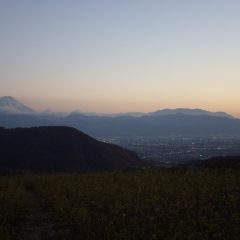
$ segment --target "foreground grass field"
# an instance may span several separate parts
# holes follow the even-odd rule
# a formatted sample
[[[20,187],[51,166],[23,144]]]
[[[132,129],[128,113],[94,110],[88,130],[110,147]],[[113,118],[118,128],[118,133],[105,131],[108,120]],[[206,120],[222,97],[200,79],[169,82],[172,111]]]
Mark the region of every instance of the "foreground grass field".
[[[58,224],[55,230],[61,232],[61,228],[67,229],[62,235],[58,235],[58,239],[112,239],[129,239],[133,240],[146,239],[202,239],[239,239],[240,233],[240,170],[178,170],[170,169],[168,170],[152,170],[112,173],[82,174],[26,175],[15,177],[0,177],[0,218],[1,224],[0,233],[1,239],[17,239],[18,222],[19,213],[24,220],[30,200],[28,194],[36,196],[31,201],[39,199],[51,215],[52,219]]]
[[[27,192],[22,181],[22,178],[18,177],[0,177],[0,239],[12,239],[15,233],[15,225],[19,218],[19,216],[24,216],[27,206],[28,197],[27,196]]]

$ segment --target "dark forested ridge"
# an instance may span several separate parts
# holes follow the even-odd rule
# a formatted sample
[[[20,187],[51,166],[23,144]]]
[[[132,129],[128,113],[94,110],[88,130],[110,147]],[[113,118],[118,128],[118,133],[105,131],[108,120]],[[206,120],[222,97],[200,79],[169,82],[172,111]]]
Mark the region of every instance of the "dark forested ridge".
[[[24,128],[8,129],[0,128],[0,159],[1,169],[20,170],[47,171],[86,171],[105,170],[129,168],[137,166],[141,161],[135,153],[117,146],[100,142],[73,128],[65,127],[36,127],[32,128]]]

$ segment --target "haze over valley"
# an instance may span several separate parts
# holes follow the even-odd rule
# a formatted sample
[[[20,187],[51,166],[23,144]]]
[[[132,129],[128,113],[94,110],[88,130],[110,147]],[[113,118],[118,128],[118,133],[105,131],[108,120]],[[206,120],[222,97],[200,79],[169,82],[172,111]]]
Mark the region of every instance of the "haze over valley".
[[[240,120],[224,112],[211,112],[199,109],[166,109],[148,113],[140,113],[136,114],[132,113],[104,115],[100,114],[73,112],[62,114],[51,112],[38,112],[20,102],[12,97],[0,97],[0,125],[4,127],[16,128],[17,127],[57,126],[65,126],[74,127],[104,142],[116,144],[134,151],[138,153],[141,158],[166,164],[183,163],[193,160],[204,160],[215,156],[240,155]]]

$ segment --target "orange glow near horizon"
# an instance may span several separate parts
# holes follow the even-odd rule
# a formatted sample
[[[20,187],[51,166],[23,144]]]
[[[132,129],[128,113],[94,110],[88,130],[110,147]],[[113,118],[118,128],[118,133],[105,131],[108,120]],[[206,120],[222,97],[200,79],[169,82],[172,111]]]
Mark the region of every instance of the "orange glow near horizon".
[[[155,1],[151,2],[135,0],[129,1],[60,1],[29,1],[25,3],[15,0],[1,3],[0,12],[1,20],[1,33],[0,44],[1,48],[0,63],[0,96],[9,95],[22,101],[33,108],[40,110],[51,109],[55,111],[72,111],[77,110],[85,112],[110,113],[125,112],[150,112],[165,108],[199,108],[211,111],[224,111],[236,116],[240,116],[240,80],[240,26],[240,1],[211,1],[207,0],[195,1]]]
[[[219,101],[211,104],[207,104],[202,102],[197,104],[197,102],[190,104],[186,102],[181,102],[165,101],[164,103],[138,102],[127,103],[115,102],[103,102],[85,101],[69,99],[37,99],[21,98],[20,101],[23,101],[27,105],[38,111],[50,110],[60,112],[70,112],[75,111],[101,113],[115,113],[138,112],[152,112],[163,109],[167,108],[171,109],[180,108],[187,108],[196,109],[194,108],[202,109],[213,112],[222,111],[230,114],[236,117],[240,117],[240,111],[237,107],[234,108],[235,105],[231,102],[225,103],[224,101],[221,105]]]

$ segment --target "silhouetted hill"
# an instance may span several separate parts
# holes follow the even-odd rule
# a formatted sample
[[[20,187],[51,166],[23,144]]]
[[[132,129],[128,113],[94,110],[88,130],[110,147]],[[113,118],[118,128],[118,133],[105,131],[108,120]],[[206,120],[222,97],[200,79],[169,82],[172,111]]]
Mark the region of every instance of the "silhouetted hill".
[[[65,127],[37,127],[35,128],[26,128],[8,129],[0,128],[0,163],[1,169],[20,170],[47,171],[83,171],[106,170],[136,167],[141,161],[135,153],[117,146],[100,142],[73,128]]]

